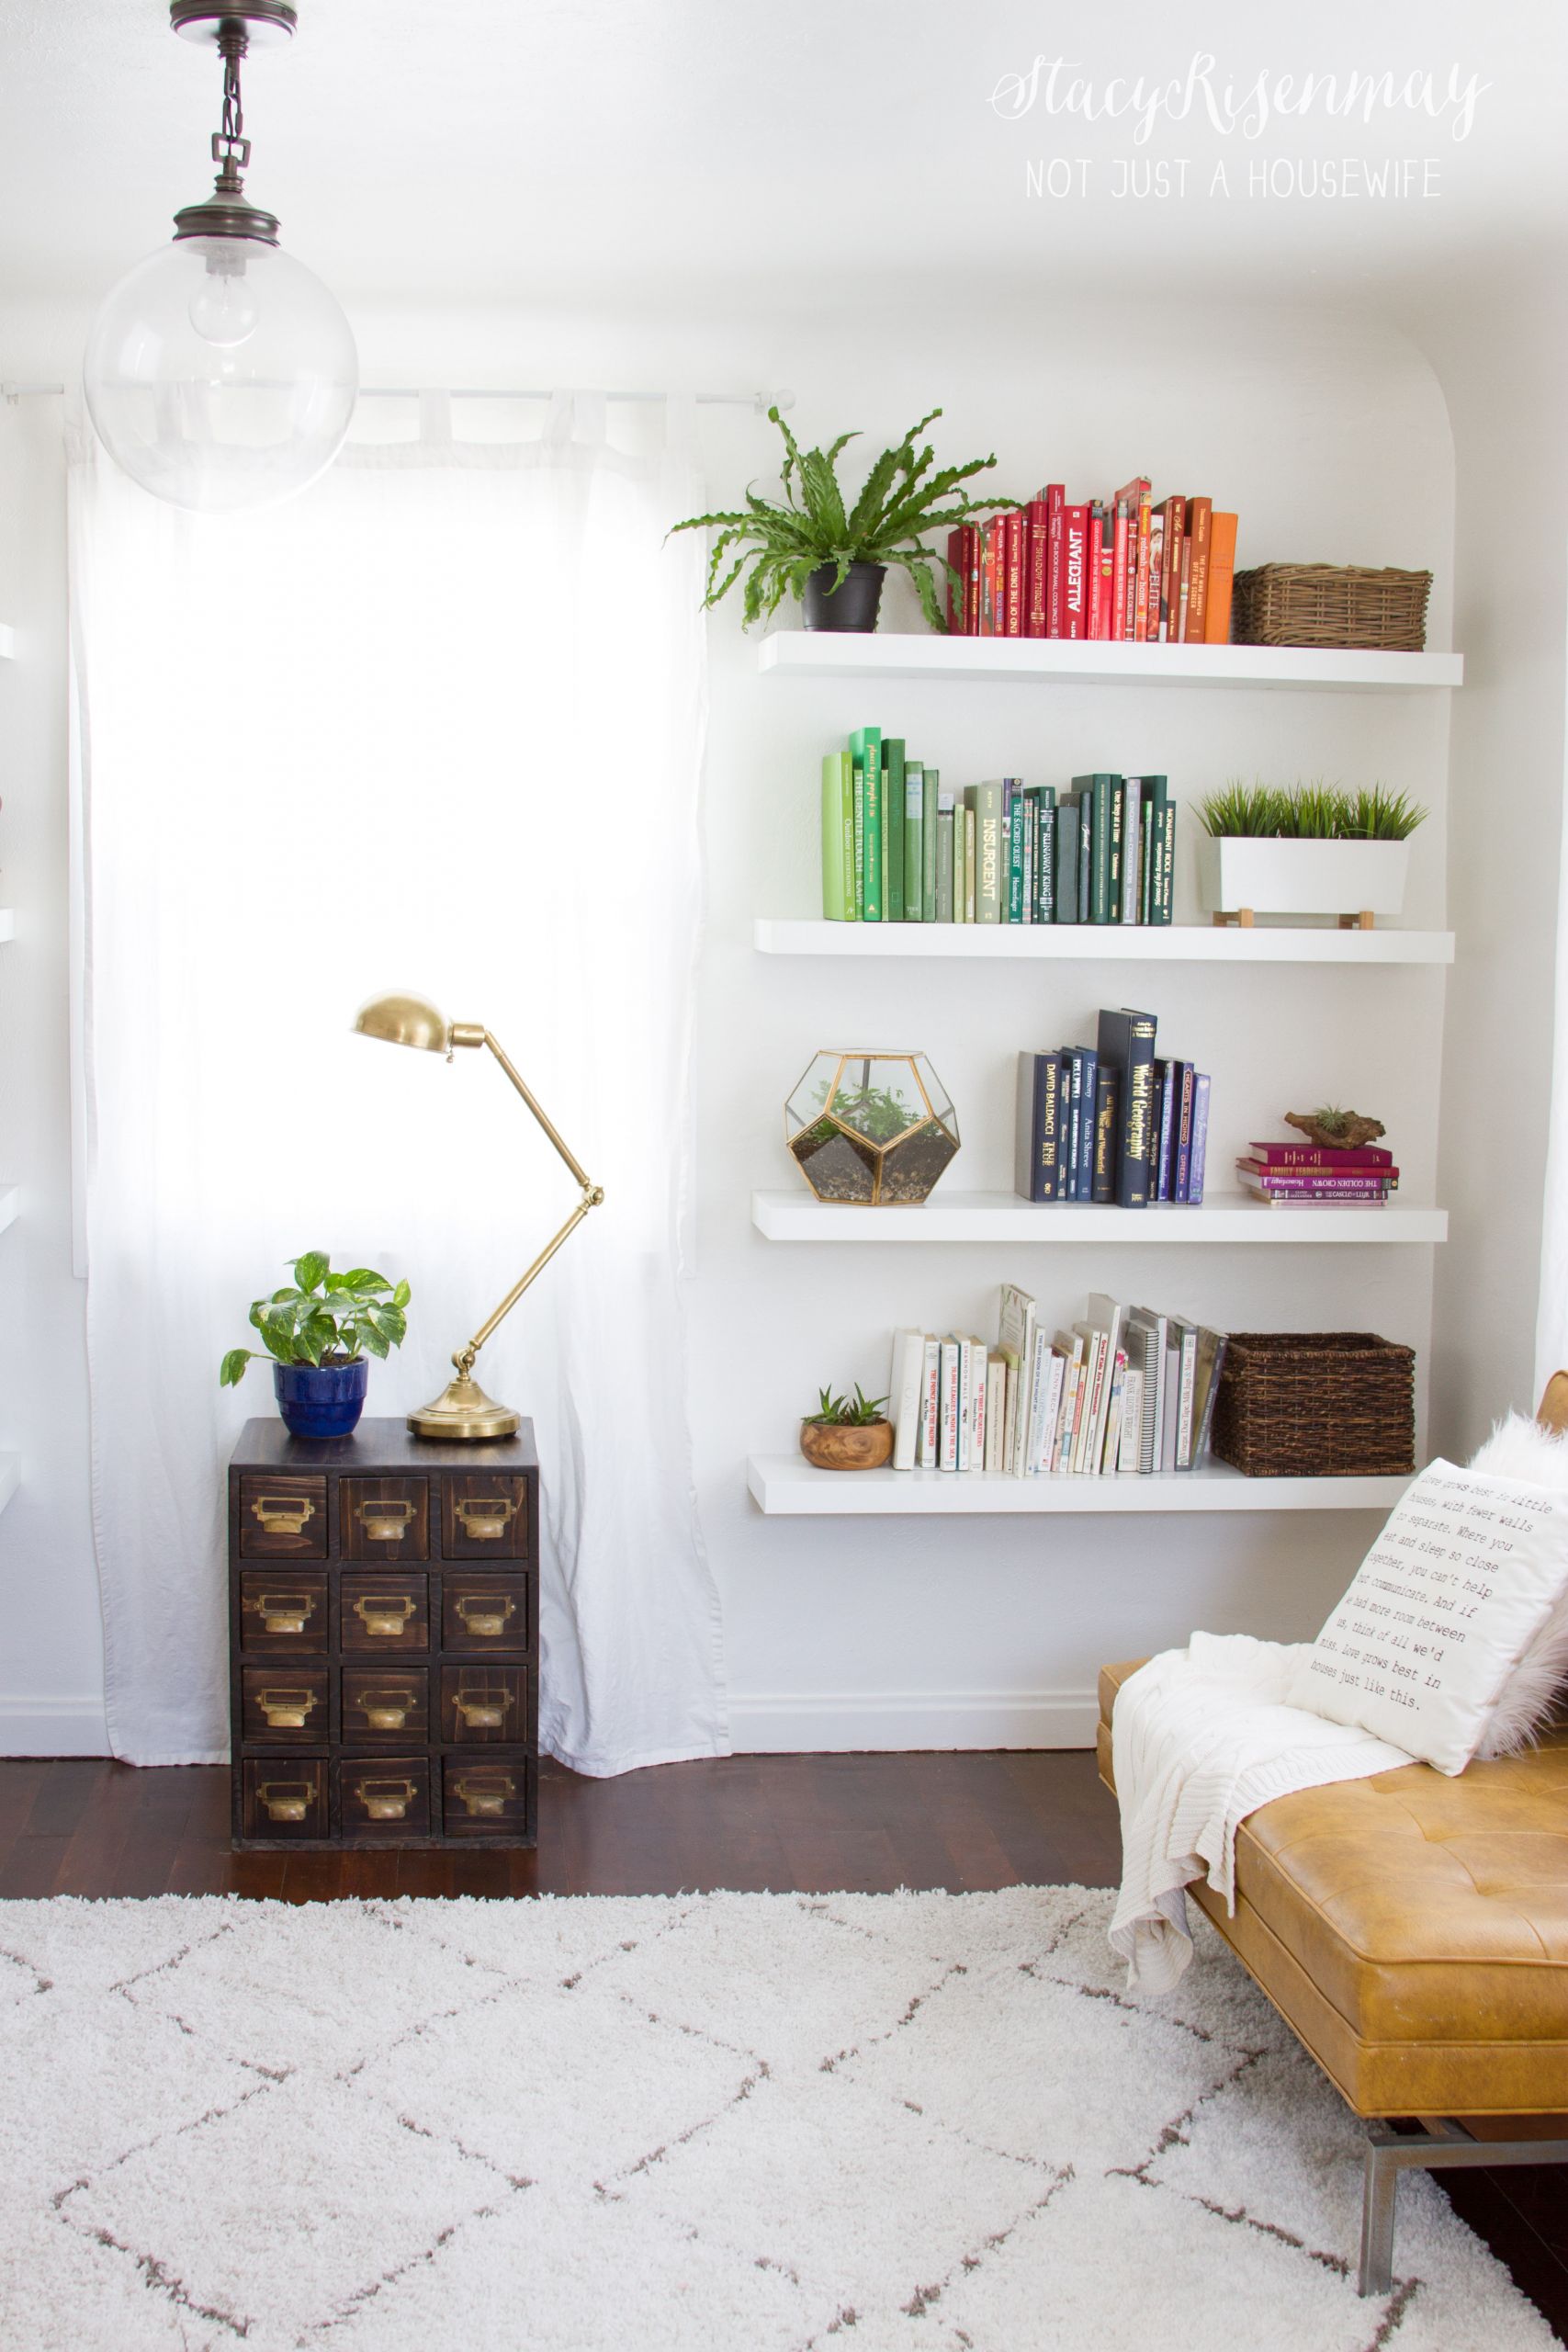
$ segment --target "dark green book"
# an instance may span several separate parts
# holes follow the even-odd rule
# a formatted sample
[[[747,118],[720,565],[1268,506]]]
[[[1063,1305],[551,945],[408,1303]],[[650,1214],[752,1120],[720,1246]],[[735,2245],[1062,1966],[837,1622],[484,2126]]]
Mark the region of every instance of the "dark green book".
[[[1121,805],[1122,869],[1118,913],[1112,916],[1125,925],[1134,925],[1140,921],[1139,905],[1142,874],[1142,817],[1144,779],[1135,775],[1122,778],[1120,788]]]
[[[1152,923],[1154,917],[1151,910],[1154,893],[1155,862],[1155,810],[1152,797],[1145,797],[1140,820],[1142,842],[1138,920],[1143,925]]]
[[[1111,782],[1110,797],[1110,859],[1108,922],[1119,922],[1121,919],[1122,889],[1124,784],[1121,777],[1113,777]]]
[[[1080,919],[1101,924],[1111,921],[1111,871],[1113,789],[1117,779],[1107,772],[1073,777],[1074,791],[1081,795],[1089,819],[1089,859],[1087,892],[1082,887],[1084,877],[1080,867]]]
[[[1056,874],[1055,870],[1056,813],[1055,786],[1037,787],[1036,800],[1037,844],[1035,865],[1035,894],[1033,920],[1038,923],[1051,923],[1056,920]]]
[[[1076,795],[1078,824],[1077,865],[1077,920],[1081,922],[1091,922],[1092,794],[1087,789]]]
[[[1025,806],[1023,782],[1016,778],[1003,781],[1008,805],[1008,875],[1005,919],[1009,923],[1021,923],[1023,920],[1023,834]]]
[[[880,729],[868,727],[855,730],[851,739],[852,751],[861,763],[863,777],[863,841],[862,918],[868,922],[884,920],[884,827]]]
[[[1161,864],[1162,894],[1157,922],[1168,926],[1173,922],[1174,876],[1177,812],[1175,803],[1168,800],[1161,810],[1163,825],[1163,854]]]
[[[939,921],[937,878],[940,790],[940,777],[938,769],[925,765],[922,772],[921,899],[922,921],[931,922]]]
[[[954,886],[954,815],[952,794],[940,796],[936,830],[936,921],[950,923],[955,920],[953,891]]]
[[[1145,871],[1140,897],[1140,920],[1156,926],[1170,922],[1170,888],[1169,861],[1174,841],[1174,808],[1169,799],[1167,776],[1148,774],[1140,779],[1144,805]]]
[[[923,763],[905,761],[904,890],[904,919],[908,922],[925,921],[923,901],[924,835],[924,787]]]
[[[1055,813],[1055,920],[1059,924],[1077,922],[1078,824],[1078,802],[1074,795],[1063,794]]]
[[[905,741],[900,739],[885,739],[882,745],[883,784],[883,817],[885,836],[886,886],[884,913],[886,921],[902,922],[905,918],[905,827],[906,821]]]

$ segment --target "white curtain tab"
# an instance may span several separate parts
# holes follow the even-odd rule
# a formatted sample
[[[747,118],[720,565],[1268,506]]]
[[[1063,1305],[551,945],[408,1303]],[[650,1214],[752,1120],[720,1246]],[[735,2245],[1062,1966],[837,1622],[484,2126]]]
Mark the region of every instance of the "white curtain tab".
[[[390,1053],[349,1033],[361,1001],[400,986],[493,1030],[607,1197],[491,1340],[478,1367],[487,1387],[533,1417],[543,1459],[543,1746],[572,1768],[598,1774],[728,1750],[720,1615],[694,1507],[676,1238],[690,1187],[689,1034],[700,902],[697,806],[706,707],[700,548],[666,532],[701,491],[659,432],[644,458],[608,448],[599,422],[576,411],[565,446],[360,451],[288,505],[230,519],[188,515],[147,498],[85,442],[72,458],[72,554],[81,718],[88,1325],[95,1520],[103,1599],[108,1718],[114,1752],[138,1763],[213,1760],[226,1754],[223,1465],[244,1418],[275,1411],[265,1363],[234,1393],[217,1386],[220,1353],[247,1340],[246,1309],[307,1247],[411,1281],[410,1343],[372,1373],[368,1412],[398,1417],[445,1384],[450,1358],[573,1205],[575,1189],[488,1057]]]

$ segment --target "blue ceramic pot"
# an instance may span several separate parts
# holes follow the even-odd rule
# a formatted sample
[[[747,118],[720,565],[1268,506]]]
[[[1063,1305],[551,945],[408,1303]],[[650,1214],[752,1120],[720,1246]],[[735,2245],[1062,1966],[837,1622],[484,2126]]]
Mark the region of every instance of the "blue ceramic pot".
[[[291,1435],[311,1439],[339,1438],[353,1432],[363,1411],[367,1386],[368,1359],[362,1357],[355,1361],[320,1366],[274,1363],[275,1390],[281,1416]]]

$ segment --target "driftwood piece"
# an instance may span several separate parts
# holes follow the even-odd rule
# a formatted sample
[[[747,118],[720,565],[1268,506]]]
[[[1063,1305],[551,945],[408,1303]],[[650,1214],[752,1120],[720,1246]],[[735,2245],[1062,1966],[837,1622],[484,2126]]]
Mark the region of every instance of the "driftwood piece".
[[[1381,1121],[1350,1112],[1343,1112],[1325,1117],[1321,1112],[1309,1114],[1285,1114],[1285,1123],[1298,1130],[1314,1146],[1324,1148],[1359,1148],[1374,1142],[1384,1136],[1386,1129]]]

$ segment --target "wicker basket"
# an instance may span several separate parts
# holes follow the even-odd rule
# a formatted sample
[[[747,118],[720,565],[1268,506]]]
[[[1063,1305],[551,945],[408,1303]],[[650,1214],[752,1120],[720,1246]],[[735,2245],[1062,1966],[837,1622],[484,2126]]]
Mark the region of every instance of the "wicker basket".
[[[1212,1430],[1212,1453],[1250,1476],[1336,1476],[1407,1475],[1414,1471],[1414,1350],[1365,1332],[1242,1332],[1228,1337]]]
[[[1433,576],[1430,572],[1274,563],[1234,575],[1234,640],[1240,644],[1420,651],[1425,645],[1427,606]]]

